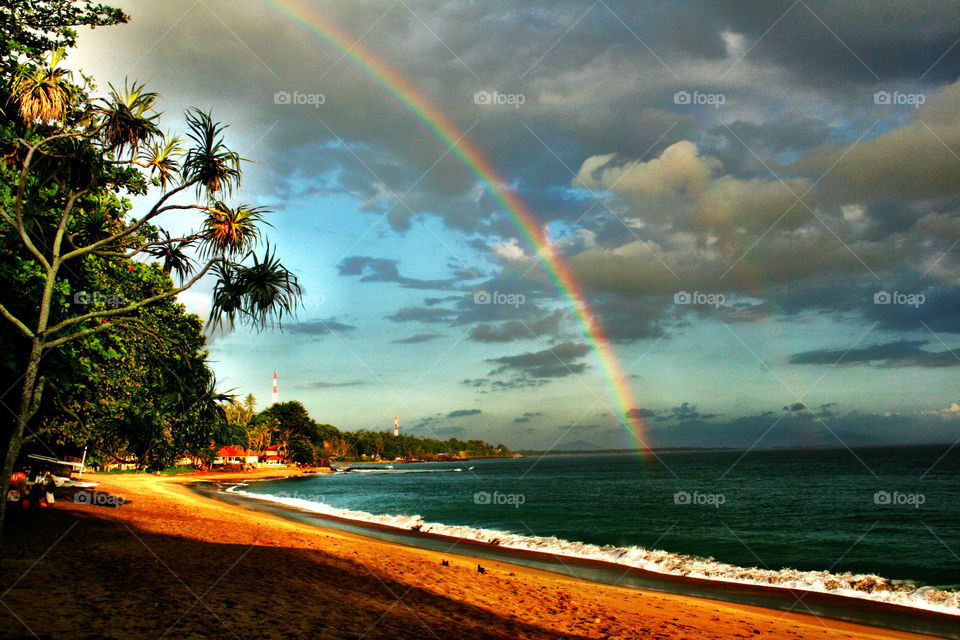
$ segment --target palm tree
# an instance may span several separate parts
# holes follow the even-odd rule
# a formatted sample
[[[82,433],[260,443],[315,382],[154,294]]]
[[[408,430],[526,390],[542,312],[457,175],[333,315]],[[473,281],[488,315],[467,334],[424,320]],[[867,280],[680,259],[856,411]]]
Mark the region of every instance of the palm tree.
[[[198,197],[204,187],[209,197],[223,190],[230,194],[240,178],[240,154],[228,149],[223,142],[222,133],[226,126],[213,121],[209,114],[196,110],[190,110],[186,116],[189,128],[188,135],[196,145],[188,151],[183,164],[182,178],[185,182],[196,183]]]
[[[151,178],[157,173],[157,182],[162,189],[166,190],[168,183],[176,179],[180,168],[176,158],[182,154],[181,139],[169,134],[162,140],[149,145],[144,153],[140,155],[138,164],[149,169]]]
[[[197,410],[200,420],[208,420],[215,424],[225,424],[227,420],[226,407],[230,404],[234,402],[234,396],[229,392],[223,393],[216,391],[216,381],[215,377],[211,376],[210,380],[203,391],[192,404],[191,409]]]
[[[302,290],[295,275],[284,267],[277,256],[268,245],[261,260],[252,250],[239,263],[220,260],[212,270],[216,279],[213,295],[211,314],[208,324],[212,326],[220,326],[225,318],[233,326],[237,317],[245,318],[260,330],[274,320],[281,321],[284,313],[292,314],[296,309]],[[253,264],[248,266],[242,262],[252,257]]]
[[[163,270],[166,275],[176,274],[182,283],[194,271],[194,261],[185,251],[192,246],[192,241],[187,239],[179,240],[172,240],[169,233],[165,230],[161,230],[163,240],[156,245],[146,248],[145,252],[152,256],[163,260]]]
[[[161,135],[156,123],[160,115],[152,109],[157,97],[156,93],[145,91],[145,84],[135,82],[130,86],[125,79],[123,91],[118,91],[111,83],[109,98],[96,108],[96,112],[101,118],[100,124],[103,141],[107,149],[121,155],[128,145],[135,152],[141,144],[146,143],[153,137]]]
[[[52,51],[49,63],[45,66],[33,66],[23,67],[14,80],[12,94],[19,104],[19,113],[25,124],[63,121],[74,90],[71,71],[57,67],[64,56],[64,49]]]
[[[235,256],[253,247],[262,234],[258,225],[263,224],[270,226],[263,218],[267,210],[261,207],[251,207],[245,204],[232,208],[221,201],[215,201],[206,209],[207,214],[202,235],[204,242],[203,255]]]

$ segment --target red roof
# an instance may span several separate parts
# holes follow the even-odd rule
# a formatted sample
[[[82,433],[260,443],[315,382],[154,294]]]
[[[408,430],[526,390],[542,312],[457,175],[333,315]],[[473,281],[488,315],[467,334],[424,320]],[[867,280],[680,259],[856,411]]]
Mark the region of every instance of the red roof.
[[[262,455],[260,453],[255,451],[246,449],[245,447],[233,445],[229,445],[221,448],[216,455],[218,457],[237,457],[258,456]]]

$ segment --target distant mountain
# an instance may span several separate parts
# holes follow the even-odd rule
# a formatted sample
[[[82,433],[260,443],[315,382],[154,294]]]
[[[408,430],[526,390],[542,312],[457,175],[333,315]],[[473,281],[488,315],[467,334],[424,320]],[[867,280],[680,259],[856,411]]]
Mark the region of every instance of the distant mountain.
[[[562,444],[555,447],[555,450],[566,451],[594,451],[603,450],[604,448],[594,443],[583,440],[577,440],[575,441],[562,443]]]

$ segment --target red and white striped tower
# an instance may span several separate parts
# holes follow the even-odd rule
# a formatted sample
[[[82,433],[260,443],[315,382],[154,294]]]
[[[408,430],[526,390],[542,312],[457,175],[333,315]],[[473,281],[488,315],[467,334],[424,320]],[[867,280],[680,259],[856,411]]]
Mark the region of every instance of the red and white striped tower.
[[[394,435],[396,438],[399,434],[399,429],[398,416],[395,416]]]
[[[278,404],[278,393],[277,378],[277,374],[276,369],[273,373],[273,382],[272,391],[271,404]]]

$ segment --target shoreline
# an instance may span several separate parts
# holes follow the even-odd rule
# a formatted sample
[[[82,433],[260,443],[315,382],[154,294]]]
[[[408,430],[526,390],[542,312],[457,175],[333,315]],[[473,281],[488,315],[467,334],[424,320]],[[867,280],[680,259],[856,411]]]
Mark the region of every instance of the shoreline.
[[[829,618],[895,630],[934,635],[947,638],[960,638],[960,615],[931,609],[848,595],[784,586],[671,574],[602,560],[492,544],[483,541],[428,531],[413,530],[393,525],[356,519],[300,507],[270,499],[226,490],[217,483],[200,483],[192,489],[212,499],[240,504],[317,527],[333,527],[363,536],[434,551],[445,546],[468,548],[470,556],[485,560],[497,560],[601,584],[615,584],[632,588],[794,612],[799,605],[808,613]]]
[[[140,475],[88,475],[84,479],[102,483],[95,489],[124,497],[127,502],[115,509],[75,503],[64,494],[53,508],[24,513],[7,530],[6,543],[16,546],[19,554],[3,556],[3,576],[21,576],[4,600],[14,615],[0,610],[0,628],[10,630],[70,638],[126,638],[172,629],[171,637],[368,638],[618,638],[706,639],[766,637],[785,640],[854,638],[915,639],[932,637],[792,612],[592,582],[499,560],[480,560],[487,573],[477,574],[478,559],[459,541],[440,553],[326,527],[301,523],[246,505],[231,504],[195,493],[195,484],[236,482],[301,475],[299,470],[262,470],[258,472],[163,477]]]

